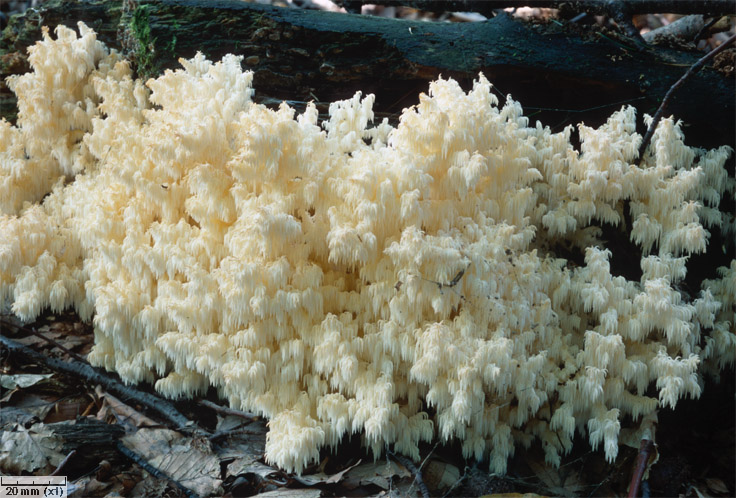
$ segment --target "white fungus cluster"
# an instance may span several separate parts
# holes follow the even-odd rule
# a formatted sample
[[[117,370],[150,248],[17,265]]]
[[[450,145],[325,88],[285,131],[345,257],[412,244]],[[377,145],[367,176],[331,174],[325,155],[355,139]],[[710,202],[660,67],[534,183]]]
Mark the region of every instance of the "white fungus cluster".
[[[251,102],[251,73],[240,70],[240,58],[230,55],[214,64],[199,55],[146,84],[132,79],[128,64],[97,41],[94,32],[80,23],[80,37],[63,26],[30,49],[33,72],[9,81],[20,101],[18,125],[0,124],[0,304],[27,321],[48,307],[55,311],[71,307],[95,325],[95,346],[88,360],[118,373],[128,382],[150,381],[167,397],[193,396],[214,386],[231,405],[270,418],[266,459],[296,473],[318,459],[321,446],[334,447],[345,435],[358,434],[376,456],[387,448],[417,459],[420,441],[460,440],[465,456],[490,461],[490,470],[503,473],[516,445],[541,440],[549,463],[558,464],[577,430],[615,459],[621,427],[701,391],[703,365],[715,374],[735,358],[736,261],[707,283],[697,300],[685,299],[676,286],[686,276],[688,255],[706,250],[708,227],[734,224],[717,206],[726,188],[735,190],[723,167],[731,149],[703,151],[685,147],[678,123],[662,121],[642,166],[638,165],[634,109],[624,107],[597,130],[580,125],[581,151],[570,145],[571,127],[560,133],[528,125],[520,105],[510,99],[501,109],[482,75],[467,94],[452,80],[437,80],[416,106],[404,110],[398,126],[373,125],[372,96],[331,104],[329,121],[321,125],[313,104],[299,115],[285,103],[276,111]],[[642,249],[640,282],[611,274],[611,254],[601,237],[601,224],[612,224]],[[560,246],[584,254],[584,266],[576,266],[554,254]],[[625,227],[625,205],[634,224]]]

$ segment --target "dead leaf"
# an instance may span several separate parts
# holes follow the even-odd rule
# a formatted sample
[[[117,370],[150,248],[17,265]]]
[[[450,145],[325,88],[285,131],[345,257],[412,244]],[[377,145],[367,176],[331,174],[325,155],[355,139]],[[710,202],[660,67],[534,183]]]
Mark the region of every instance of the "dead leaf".
[[[137,483],[131,492],[131,496],[137,496],[151,498],[163,498],[171,495],[167,491],[171,484],[164,479],[159,479],[149,475]]]
[[[425,466],[422,472],[423,480],[430,489],[444,490],[456,485],[461,480],[460,470],[456,466],[437,460],[430,460]]]
[[[343,470],[329,477],[324,483],[329,484],[338,483],[342,479],[344,475],[352,469],[356,467],[363,461],[359,459],[355,464],[350,466]]]
[[[62,445],[62,441],[54,435],[53,430],[42,423],[37,423],[27,429],[17,424],[13,429],[2,432],[0,436],[0,470],[9,475],[18,475],[33,472],[40,469],[48,469],[53,470],[66,456],[60,452]]]
[[[254,496],[265,498],[319,498],[321,495],[321,491],[317,489],[292,489],[285,488],[276,490],[268,491]]]
[[[243,424],[244,419],[240,417],[231,417],[238,420],[238,425],[218,424],[218,430],[230,430],[240,427],[243,432],[235,433],[219,439],[214,445],[214,451],[221,460],[233,460],[228,464],[226,477],[240,475],[246,473],[253,473],[252,465],[262,459],[265,453],[266,434],[268,430],[265,421],[257,420]],[[271,473],[277,470],[269,467]]]
[[[11,390],[18,388],[26,388],[34,385],[41,381],[49,378],[53,376],[53,374],[17,374],[13,375],[0,375],[0,385],[5,388]]]
[[[343,479],[344,475],[361,463],[359,459],[358,462],[335,474],[329,475],[323,472],[313,474],[298,476],[294,476],[294,479],[299,482],[308,486],[312,486],[318,484],[334,484],[339,482]]]
[[[271,475],[280,473],[278,469],[267,465],[258,461],[252,461],[248,462],[246,458],[241,460],[237,460],[229,464],[227,468],[227,476],[237,476],[247,474],[253,474],[263,479],[268,479]]]
[[[392,477],[402,478],[412,476],[408,470],[394,462],[385,460],[366,464],[360,465],[350,470],[343,481],[343,485],[348,489],[354,489],[360,486],[371,484],[381,487],[383,489],[389,489]]]
[[[389,498],[421,498],[422,496],[421,492],[416,482],[412,479],[403,479],[399,480],[392,482],[389,491],[381,491]]]
[[[531,458],[527,459],[527,463],[536,476],[545,487],[552,489],[561,486],[562,480],[557,469],[540,463]]]
[[[47,339],[54,341],[63,347],[70,351],[78,350],[80,352],[90,349],[93,342],[93,335],[86,330],[83,324],[79,323],[59,322],[55,322],[49,325],[45,325],[40,327],[35,331],[42,336],[30,335],[16,339],[16,341],[24,345],[31,347],[36,350],[42,350],[46,349],[58,351],[65,358],[66,353],[57,349],[55,345]]]
[[[579,472],[574,470],[564,473],[565,477],[563,485],[564,489],[571,490],[576,496],[580,496],[584,490],[585,484],[581,478]]]
[[[535,475],[553,496],[574,497],[582,493],[584,485],[576,471],[566,471],[536,461],[529,457],[526,462]]]
[[[16,337],[14,340],[20,344],[24,345],[36,350],[42,349],[50,346],[50,343],[42,338],[34,335],[28,335],[24,337]]]
[[[728,495],[730,492],[727,486],[721,479],[715,478],[706,478],[705,481],[709,489],[715,493],[724,494]]]
[[[322,472],[317,473],[305,475],[294,475],[293,478],[301,484],[308,486],[313,486],[319,484],[323,484],[330,476]]]
[[[517,493],[511,492],[513,493],[500,493],[488,495],[484,495],[479,498],[549,498],[545,495],[541,495],[534,493]]]
[[[98,385],[95,389],[95,394],[100,398],[104,399],[103,406],[106,404],[119,420],[122,419],[122,423],[136,428],[145,427],[160,427],[160,424],[131,407],[110,394],[103,391]]]
[[[111,487],[112,484],[99,481],[93,477],[85,477],[73,483],[69,482],[67,490],[69,498],[81,498],[91,496],[100,496],[102,491],[106,490]]]
[[[249,424],[249,421],[241,417],[233,415],[227,415],[223,417],[218,414],[217,419],[216,432],[220,432],[231,431],[236,429],[241,428]]]
[[[30,427],[31,425],[40,421],[36,416],[22,409],[12,406],[6,406],[0,409],[0,429],[5,430],[9,427],[17,423],[19,425],[25,427]]]
[[[45,418],[53,407],[55,401],[50,401],[34,394],[29,394],[22,392],[20,392],[21,399],[14,398],[14,406],[36,416],[41,420]]]
[[[257,420],[243,424],[243,419],[241,418],[241,423],[238,429],[222,438],[218,438],[215,446],[215,450],[218,456],[222,459],[237,458],[246,456],[258,459],[262,458],[265,452],[266,433],[269,431],[264,420]],[[223,430],[218,427],[217,432]]]
[[[699,498],[710,498],[709,495],[705,494],[699,490],[697,486],[693,486],[692,489],[696,494],[698,497]]]
[[[154,467],[172,479],[198,494],[202,496],[208,496],[219,491],[222,482],[219,478],[220,474],[220,462],[206,439],[188,437],[168,429],[152,429],[142,428],[135,433],[122,438],[123,444],[143,458]]]
[[[14,390],[10,390],[5,393],[1,398],[0,396],[0,403],[2,403],[7,404],[10,400],[13,395],[14,394],[19,391],[16,389]]]

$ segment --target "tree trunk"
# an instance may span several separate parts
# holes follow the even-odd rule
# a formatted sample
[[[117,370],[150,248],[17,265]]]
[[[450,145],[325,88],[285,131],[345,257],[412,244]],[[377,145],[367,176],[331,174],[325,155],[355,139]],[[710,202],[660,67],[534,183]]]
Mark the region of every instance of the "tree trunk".
[[[53,0],[38,12],[31,12],[11,22],[0,42],[2,76],[27,70],[24,48],[40,37],[40,25],[74,24],[81,19],[95,29],[106,44],[121,49],[135,62],[140,76],[148,77],[178,66],[178,57],[191,58],[198,50],[214,61],[229,53],[243,55],[245,68],[253,70],[257,101],[268,103],[287,99],[295,108],[312,99],[322,104],[321,113],[332,100],[350,98],[356,90],[376,94],[376,115],[396,119],[403,108],[415,104],[419,93],[427,90],[427,82],[440,76],[454,77],[467,89],[481,71],[502,94],[511,94],[524,105],[527,115],[557,129],[582,121],[596,126],[625,102],[653,115],[667,90],[702,54],[643,46],[616,32],[595,30],[569,23],[536,24],[513,19],[503,14],[481,23],[429,23],[306,10],[280,8],[236,1],[211,0]],[[676,94],[667,111],[685,122],[688,142],[699,146],[734,145],[734,81],[707,67],[694,76]]]

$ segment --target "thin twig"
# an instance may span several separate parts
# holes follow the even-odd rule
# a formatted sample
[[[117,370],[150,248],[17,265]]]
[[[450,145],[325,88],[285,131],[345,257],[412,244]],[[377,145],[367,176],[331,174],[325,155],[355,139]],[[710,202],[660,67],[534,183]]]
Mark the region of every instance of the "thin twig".
[[[387,454],[389,455],[407,468],[414,476],[414,481],[417,485],[423,498],[430,498],[430,494],[428,489],[422,478],[421,470],[415,466],[411,460],[400,455],[398,455],[387,449]]]
[[[227,407],[222,406],[207,400],[203,399],[198,399],[197,402],[199,405],[204,406],[224,415],[228,415],[235,416],[251,420],[258,418],[258,415],[251,413],[238,410]]]
[[[664,97],[660,106],[655,114],[639,149],[640,164],[643,160],[644,154],[652,138],[658,124],[661,119],[668,104],[673,94],[690,76],[696,72],[709,60],[719,53],[723,51],[736,40],[736,33],[716,48],[712,50],[693,64],[679,80],[673,84]]]
[[[627,498],[635,498],[638,496],[639,488],[643,476],[649,462],[650,456],[654,448],[654,444],[651,439],[642,439],[640,445],[640,450],[636,460],[634,470],[630,484]]]
[[[51,476],[55,476],[60,475],[60,473],[70,460],[70,459],[77,454],[76,450],[72,450],[59,464],[54,471],[49,474]]]
[[[628,2],[620,1],[616,2],[609,2],[606,6],[608,10],[608,15],[614,19],[620,28],[632,41],[636,45],[635,49],[641,51],[646,49],[647,45],[640,33],[633,23],[633,13],[629,10]]]
[[[454,291],[462,300],[465,300],[464,296],[457,292],[454,288],[460,281],[466,272],[470,265],[470,262],[465,268],[460,270],[453,278],[450,282],[446,283],[424,278],[421,275],[418,277],[427,282],[437,285],[441,293],[444,288],[449,288]],[[398,290],[403,282],[399,281],[396,288]]]
[[[525,106],[524,110],[545,111],[575,113],[586,113],[592,111],[630,103],[645,99],[645,96],[638,97],[610,103],[597,106],[589,107],[582,109],[549,108],[545,107],[539,107]]]
[[[252,435],[256,436],[263,435],[263,432],[258,431],[249,429],[234,429],[230,430],[218,431],[207,437],[212,442],[216,441],[216,440],[232,436],[243,435]]]
[[[466,466],[463,471],[463,475],[459,477],[459,479],[448,488],[442,498],[447,498],[457,486],[465,480],[468,476],[468,471],[469,467],[467,466]]]

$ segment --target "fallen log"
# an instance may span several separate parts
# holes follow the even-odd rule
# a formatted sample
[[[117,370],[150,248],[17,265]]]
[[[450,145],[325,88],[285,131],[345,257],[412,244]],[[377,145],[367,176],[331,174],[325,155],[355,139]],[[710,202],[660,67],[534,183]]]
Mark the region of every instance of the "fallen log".
[[[178,66],[178,57],[191,57],[198,51],[215,60],[230,52],[244,56],[244,68],[253,70],[256,96],[263,103],[286,100],[296,107],[308,101],[327,102],[350,97],[357,91],[376,94],[377,115],[396,119],[403,108],[416,103],[418,93],[427,89],[427,82],[440,76],[451,76],[466,86],[482,71],[503,95],[510,93],[525,104],[528,115],[558,129],[582,121],[595,126],[626,102],[643,112],[653,114],[669,88],[702,54],[652,47],[643,48],[618,32],[596,30],[567,22],[539,24],[521,21],[502,14],[481,23],[429,23],[279,7],[224,0],[51,0],[42,7],[12,19],[0,42],[0,72],[3,77],[28,70],[24,49],[40,37],[40,26],[73,25],[80,19],[95,29],[103,42],[122,51],[135,62],[139,74],[148,77]],[[685,122],[688,141],[705,147],[734,143],[734,81],[707,66],[681,89],[670,104],[669,111]],[[12,118],[13,110],[6,94],[2,115]]]

